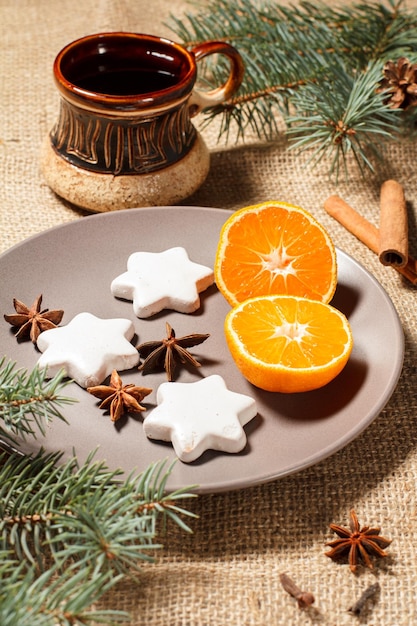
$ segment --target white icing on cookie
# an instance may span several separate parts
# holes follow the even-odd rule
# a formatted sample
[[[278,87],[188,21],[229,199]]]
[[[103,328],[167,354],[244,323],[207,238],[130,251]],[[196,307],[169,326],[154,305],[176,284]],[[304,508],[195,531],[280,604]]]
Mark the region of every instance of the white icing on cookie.
[[[181,247],[174,247],[159,253],[149,252],[137,252],[130,255],[127,265],[127,271],[114,279],[111,284],[111,291],[114,296],[133,301],[133,309],[136,316],[142,318],[147,318],[165,309],[170,309],[183,313],[191,313],[199,308],[200,304],[199,294],[210,286],[214,281],[214,271],[208,267],[192,262],[189,258],[185,249]]]
[[[121,318],[107,319],[101,319],[87,312],[82,312],[74,317],[67,325],[45,331],[38,336],[37,345],[42,354],[38,361],[39,368],[47,368],[47,375],[52,377],[62,369],[83,388],[100,385],[113,369],[120,371],[134,367],[139,361],[139,355],[136,349],[130,342],[135,332],[133,324],[130,320]]]
[[[242,427],[257,415],[256,402],[248,396],[228,390],[222,376],[212,375],[197,382],[189,383],[166,382],[161,384],[157,391],[157,407],[144,418],[143,427],[148,438],[166,441],[171,441],[177,455],[183,462],[191,462],[198,458],[205,450],[212,449],[230,453],[240,452],[245,446],[247,441],[246,434]]]

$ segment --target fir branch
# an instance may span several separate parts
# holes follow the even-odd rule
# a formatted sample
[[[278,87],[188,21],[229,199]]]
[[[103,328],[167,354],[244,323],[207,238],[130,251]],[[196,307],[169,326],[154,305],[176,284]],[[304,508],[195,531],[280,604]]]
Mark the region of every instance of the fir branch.
[[[62,547],[53,555],[63,566],[68,567],[68,562],[72,559],[71,570],[87,567],[91,562],[98,571],[114,571],[118,573],[129,574],[130,570],[138,571],[142,560],[152,561],[153,557],[148,553],[162,546],[153,542],[155,534],[149,530],[150,520],[147,514],[137,515],[137,508],[132,497],[131,489],[125,487],[121,491],[118,485],[109,485],[104,491],[89,494],[81,501],[75,501],[62,512],[55,515],[52,524],[53,537],[51,543],[57,543]]]
[[[205,111],[205,124],[219,118],[219,134],[229,140],[232,129],[236,131],[236,138],[245,138],[247,131],[252,131],[262,139],[272,139],[297,123],[297,134],[291,129],[288,135],[290,140],[296,139],[296,146],[314,149],[310,162],[314,164],[325,158],[329,160],[329,173],[337,175],[342,164],[347,169],[347,156],[351,154],[364,174],[381,155],[380,144],[382,138],[395,138],[412,130],[416,115],[410,114],[392,114],[389,104],[378,91],[383,76],[382,69],[386,61],[406,57],[413,63],[417,57],[417,14],[406,10],[403,0],[388,0],[386,4],[378,2],[366,2],[336,7],[305,1],[289,7],[270,1],[255,3],[251,0],[212,0],[203,11],[178,19],[172,17],[169,25],[179,38],[190,48],[201,42],[214,39],[226,41],[236,46],[243,58],[246,68],[244,80],[239,92],[230,100]],[[227,64],[209,58],[198,69],[203,82],[211,89],[225,80],[228,70]],[[310,138],[312,121],[314,119],[314,135]]]
[[[112,610],[95,610],[90,607],[124,577],[138,571],[140,563],[153,560],[153,552],[162,546],[155,542],[158,518],[171,519],[185,531],[192,532],[183,518],[196,516],[178,504],[180,500],[196,496],[185,488],[167,494],[167,482],[173,467],[163,462],[152,464],[141,475],[124,478],[122,470],[110,471],[104,462],[94,462],[94,452],[81,465],[75,457],[63,462],[61,453],[47,454],[43,451],[30,458],[9,447],[0,456],[0,536],[4,559],[0,571],[7,581],[0,591],[0,623],[4,626],[29,626],[35,623],[39,626],[72,626],[125,623],[128,616],[123,612]],[[9,419],[8,427],[20,434],[33,434],[32,421],[40,428],[39,420],[61,417],[55,405],[71,400],[58,395],[63,383],[60,376],[47,383],[39,369],[31,373],[16,369],[12,362],[1,368],[2,417]],[[28,397],[28,402],[14,402]]]
[[[110,472],[103,463],[94,463],[92,454],[80,468],[75,458],[60,464],[61,454],[46,454],[42,451],[32,458],[17,453],[13,454],[4,453],[0,458],[0,534],[4,548],[12,549],[19,560],[26,559],[42,569],[49,552],[45,548],[56,534],[52,523],[56,512],[69,506],[73,502],[81,500],[97,490],[104,490],[120,476],[121,472]]]
[[[193,513],[177,505],[178,500],[196,497],[186,488],[170,493],[166,491],[167,482],[174,464],[166,468],[164,462],[151,464],[139,477],[130,476],[122,485],[118,482],[108,484],[104,491],[88,492],[81,502],[77,500],[72,504],[66,503],[64,512],[57,515],[53,523],[54,529],[61,531],[50,541],[64,546],[55,554],[55,558],[64,562],[71,556],[73,560],[72,567],[79,568],[92,562],[99,571],[110,569],[126,574],[131,571],[140,570],[140,561],[153,561],[150,551],[163,547],[153,542],[157,532],[157,521],[161,515],[165,526],[168,519],[173,520],[183,531],[192,532],[183,517],[196,517]]]
[[[59,408],[76,400],[61,395],[62,390],[70,381],[64,379],[64,372],[59,373],[51,379],[47,380],[45,371],[36,367],[29,373],[24,369],[17,369],[15,363],[3,357],[0,361],[0,437],[13,442],[16,434],[24,438],[28,435],[36,437],[36,429],[43,434],[45,433],[45,425],[55,418],[66,421]]]
[[[184,488],[168,495],[165,491],[172,465],[166,468],[164,462],[153,464],[137,477],[131,476],[121,482],[119,471],[113,473],[101,462],[93,462],[93,455],[79,468],[75,458],[60,464],[60,455],[46,455],[41,452],[33,459],[18,455],[0,457],[0,532],[3,548],[12,550],[19,560],[27,560],[41,570],[45,567],[45,560],[51,558],[61,566],[77,570],[91,565],[98,572],[128,573],[139,568],[140,561],[152,559],[151,553],[161,545],[154,542],[158,517],[169,518],[186,531],[191,532],[183,518],[196,516],[178,505],[179,500],[195,496]]]
[[[75,457],[63,462],[61,453],[47,454],[42,450],[33,457],[28,457],[0,441],[5,450],[0,455],[0,573],[5,580],[0,591],[0,625],[5,626],[33,626],[72,626],[125,623],[128,616],[124,612],[112,610],[96,610],[89,607],[125,576],[138,571],[140,562],[153,560],[152,553],[161,546],[155,542],[158,518],[170,519],[187,532],[191,532],[183,517],[197,517],[177,503],[181,500],[196,496],[186,488],[167,494],[167,483],[173,467],[163,462],[152,464],[138,476],[131,475],[124,479],[122,470],[110,471],[104,462],[95,462],[93,452],[81,466]],[[6,426],[0,429],[0,436],[13,441],[11,434],[35,435],[34,424],[42,433],[44,424],[55,417],[65,419],[57,408],[72,401],[59,393],[66,384],[61,373],[48,382],[43,372],[36,368],[30,374],[25,370],[17,370],[15,364],[1,359],[0,364],[0,414]]]
[[[33,568],[26,568],[23,564],[11,559],[6,551],[0,554],[2,563],[0,570],[2,581],[0,592],[0,623],[4,626],[56,626],[79,626],[122,623],[126,624],[129,616],[126,612],[114,610],[96,610],[89,607],[121,579],[112,578],[108,573],[93,577],[90,567],[75,573],[70,570],[59,572],[54,566],[38,577]]]
[[[24,626],[35,623],[39,626],[111,624],[126,618],[126,614],[115,611],[98,611],[88,608],[125,576],[131,576],[140,569],[140,563],[153,560],[152,553],[162,546],[155,542],[158,518],[171,519],[184,530],[191,532],[183,517],[197,517],[178,504],[180,500],[196,496],[183,488],[170,494],[166,492],[167,482],[174,464],[167,467],[164,461],[151,465],[138,476],[129,476],[123,480],[121,471],[110,471],[103,462],[95,462],[93,453],[81,467],[75,458],[63,463],[60,454],[47,455],[41,451],[33,459],[17,453],[4,453],[0,458],[0,533],[3,549],[15,557],[3,563],[3,571],[7,573],[11,567],[16,574],[0,592],[0,623],[5,626]]]
[[[335,173],[337,179],[341,165],[346,165],[346,156],[348,152],[352,153],[360,169],[367,167],[373,171],[373,165],[368,155],[372,154],[376,158],[382,158],[383,139],[390,139],[395,131],[399,111],[384,106],[384,93],[378,93],[375,88],[381,72],[380,64],[375,64],[353,78],[343,72],[338,72],[324,85],[313,85],[294,95],[293,101],[297,114],[287,118],[288,134],[297,138],[291,148],[303,150],[313,148],[309,163],[316,164],[325,157],[329,160],[331,174]]]
[[[175,461],[165,470],[165,463],[152,464],[144,471],[136,485],[136,490],[135,501],[138,514],[145,513],[152,513],[152,532],[156,532],[156,522],[161,513],[165,528],[167,520],[170,519],[186,532],[191,533],[191,529],[185,522],[183,518],[186,517],[196,518],[197,516],[177,504],[178,500],[194,498],[196,494],[192,492],[193,486],[178,489],[170,492],[167,488],[167,482],[176,461]]]

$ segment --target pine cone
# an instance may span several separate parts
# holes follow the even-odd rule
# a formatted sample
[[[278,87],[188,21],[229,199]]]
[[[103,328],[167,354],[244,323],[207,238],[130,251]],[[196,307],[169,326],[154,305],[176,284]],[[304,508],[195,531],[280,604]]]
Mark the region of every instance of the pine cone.
[[[385,63],[383,71],[384,77],[380,84],[380,91],[385,91],[387,95],[387,102],[391,108],[398,108],[405,109],[417,105],[417,64],[412,64],[406,57],[400,57],[397,62],[389,61]]]

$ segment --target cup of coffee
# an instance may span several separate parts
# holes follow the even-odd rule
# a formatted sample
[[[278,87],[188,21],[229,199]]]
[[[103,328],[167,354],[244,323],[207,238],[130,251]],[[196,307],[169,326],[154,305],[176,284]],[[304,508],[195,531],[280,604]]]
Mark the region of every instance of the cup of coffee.
[[[209,170],[209,152],[190,118],[204,109],[228,100],[240,86],[244,70],[241,57],[235,47],[222,42],[205,42],[190,50],[170,40],[152,35],[123,32],[110,32],[86,36],[69,44],[60,51],[54,62],[53,75],[60,97],[60,108],[58,118],[42,147],[41,168],[47,183],[59,196],[80,207],[97,212],[144,206],[171,205],[189,196],[202,184]],[[229,74],[225,83],[210,91],[196,90],[197,65],[200,60],[212,54],[225,55],[230,62]]]

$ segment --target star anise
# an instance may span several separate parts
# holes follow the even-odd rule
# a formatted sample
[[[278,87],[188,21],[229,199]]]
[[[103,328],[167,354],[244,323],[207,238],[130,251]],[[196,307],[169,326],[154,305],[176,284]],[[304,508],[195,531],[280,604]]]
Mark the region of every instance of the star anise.
[[[385,63],[383,71],[384,77],[380,84],[380,91],[385,91],[387,95],[387,102],[391,108],[398,108],[405,109],[417,105],[417,64],[412,64],[406,57],[400,57],[397,62],[389,61]]]
[[[187,363],[195,367],[200,367],[201,365],[189,352],[187,348],[200,344],[206,340],[210,335],[208,334],[192,334],[176,338],[174,329],[166,322],[166,327],[167,337],[159,341],[151,341],[141,344],[137,348],[141,357],[145,359],[138,369],[145,374],[158,369],[166,369],[167,377],[170,382],[174,379],[176,367],[179,363],[185,364]]]
[[[345,528],[331,523],[330,527],[340,538],[325,544],[333,548],[324,554],[334,560],[338,560],[347,555],[351,571],[355,572],[360,561],[372,570],[373,566],[370,556],[382,557],[386,557],[387,553],[384,550],[392,541],[379,535],[381,528],[371,528],[368,526],[360,527],[357,516],[354,510],[351,510],[349,528]]]
[[[112,421],[115,422],[127,412],[138,413],[147,410],[140,403],[144,398],[151,393],[152,389],[140,387],[130,384],[123,385],[122,380],[117,371],[113,370],[111,376],[109,385],[100,385],[92,387],[88,387],[87,391],[96,397],[103,400],[98,408],[105,409],[110,408],[110,416]]]
[[[41,332],[54,328],[61,322],[64,312],[63,310],[53,310],[45,309],[41,310],[42,294],[36,298],[31,307],[28,307],[20,301],[14,298],[13,303],[16,313],[8,315],[4,314],[4,319],[13,326],[19,328],[15,335],[18,341],[29,338],[35,344],[38,337]]]

